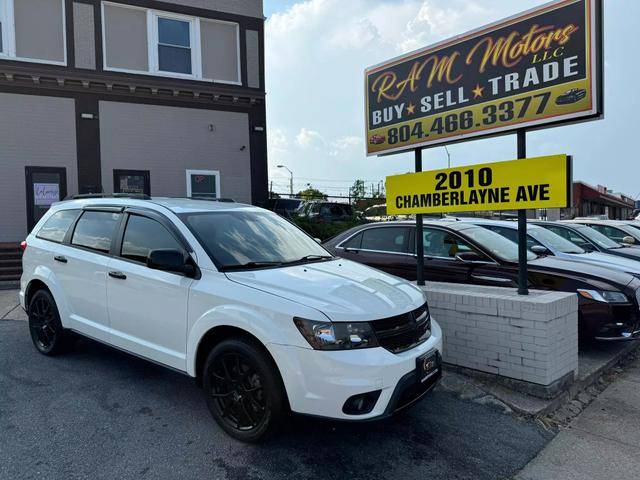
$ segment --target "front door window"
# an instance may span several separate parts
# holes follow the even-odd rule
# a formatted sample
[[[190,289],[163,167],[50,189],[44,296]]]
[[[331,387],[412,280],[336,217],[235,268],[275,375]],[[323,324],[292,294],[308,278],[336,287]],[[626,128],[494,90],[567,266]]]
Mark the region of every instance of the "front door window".
[[[220,197],[220,176],[218,171],[208,170],[187,170],[186,174],[187,188],[187,196],[195,198],[211,198],[215,199]]]

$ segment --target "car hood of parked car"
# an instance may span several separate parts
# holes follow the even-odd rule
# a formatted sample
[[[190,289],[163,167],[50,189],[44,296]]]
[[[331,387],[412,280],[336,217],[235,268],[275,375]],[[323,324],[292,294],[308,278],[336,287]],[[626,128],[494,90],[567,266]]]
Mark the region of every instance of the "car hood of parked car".
[[[597,264],[625,272],[631,273],[635,275],[640,275],[640,261],[632,259],[600,252],[588,252],[590,253],[578,254],[570,254],[571,257],[578,261]]]
[[[303,265],[238,272],[228,272],[227,277],[232,281],[270,293],[320,311],[333,321],[363,321],[381,319],[408,312],[424,304],[424,297],[421,291],[405,280],[348,260],[337,259],[332,261],[316,262]]]
[[[544,270],[550,273],[559,273],[575,279],[581,279],[601,289],[608,290],[612,287],[617,288],[626,287],[638,277],[619,270],[610,268],[602,264],[598,264],[585,262],[578,262],[571,259],[567,259],[551,256],[545,256],[528,262],[532,269]]]

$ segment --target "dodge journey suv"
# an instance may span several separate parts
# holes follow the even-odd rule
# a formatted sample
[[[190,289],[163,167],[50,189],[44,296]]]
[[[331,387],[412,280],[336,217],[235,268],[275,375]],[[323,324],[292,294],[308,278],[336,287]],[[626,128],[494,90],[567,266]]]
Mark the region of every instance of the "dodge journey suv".
[[[244,441],[256,441],[273,432],[289,412],[346,420],[366,420],[385,417],[416,402],[436,384],[441,375],[442,332],[430,315],[424,294],[411,283],[357,263],[335,257],[291,223],[269,211],[247,205],[188,199],[85,198],[55,203],[23,243],[24,250],[20,300],[28,315],[31,338],[38,351],[49,356],[65,351],[72,331],[192,376],[203,389],[212,416],[229,435]]]

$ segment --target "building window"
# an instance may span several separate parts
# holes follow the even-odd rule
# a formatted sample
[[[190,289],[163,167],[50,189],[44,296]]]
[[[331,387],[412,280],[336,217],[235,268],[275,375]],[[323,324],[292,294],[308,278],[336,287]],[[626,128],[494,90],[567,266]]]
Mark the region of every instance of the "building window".
[[[0,0],[0,57],[7,58],[14,60],[61,65],[66,65],[65,0]],[[38,34],[34,35],[35,30]]]
[[[220,175],[218,171],[208,170],[186,170],[187,192],[187,196],[195,198],[220,198]]]
[[[213,19],[193,17],[175,13],[153,10],[142,7],[109,2],[102,2],[103,61],[105,70],[142,74],[149,74],[241,85],[240,50],[240,28],[238,23]]]
[[[157,42],[158,70],[162,72],[167,72],[191,75],[192,73],[191,22],[172,18],[166,18],[157,16]]]

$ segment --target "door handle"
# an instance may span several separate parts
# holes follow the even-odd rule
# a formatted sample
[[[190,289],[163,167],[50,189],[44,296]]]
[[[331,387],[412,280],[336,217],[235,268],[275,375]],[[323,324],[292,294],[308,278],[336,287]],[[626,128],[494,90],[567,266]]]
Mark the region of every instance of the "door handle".
[[[107,273],[110,277],[123,280],[127,278],[125,274],[121,272],[117,271],[111,271]]]
[[[54,255],[54,260],[62,263],[66,263],[68,262],[67,258],[61,255],[56,255],[55,257]]]

